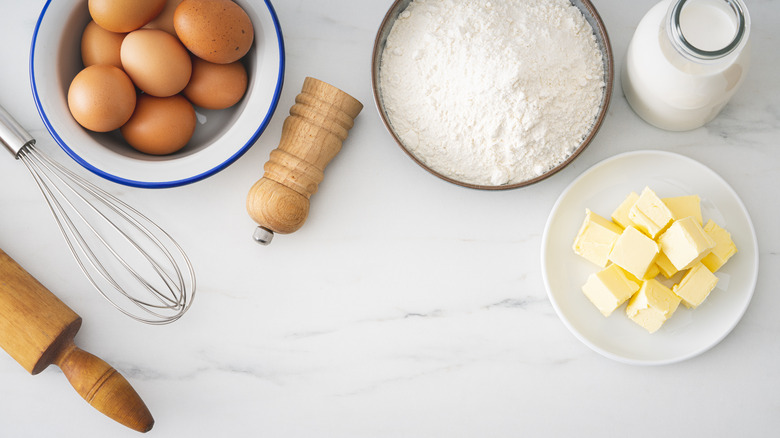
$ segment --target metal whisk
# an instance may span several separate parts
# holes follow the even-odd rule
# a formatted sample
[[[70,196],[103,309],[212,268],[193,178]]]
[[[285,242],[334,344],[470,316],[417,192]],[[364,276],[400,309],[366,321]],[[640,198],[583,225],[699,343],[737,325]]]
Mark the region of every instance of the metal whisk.
[[[195,275],[189,259],[175,240],[159,226],[132,207],[66,168],[36,148],[34,138],[0,106],[0,140],[13,155],[25,164],[42,192],[66,242],[81,269],[93,286],[118,310],[138,321],[150,324],[166,324],[178,320],[190,307],[195,291]]]

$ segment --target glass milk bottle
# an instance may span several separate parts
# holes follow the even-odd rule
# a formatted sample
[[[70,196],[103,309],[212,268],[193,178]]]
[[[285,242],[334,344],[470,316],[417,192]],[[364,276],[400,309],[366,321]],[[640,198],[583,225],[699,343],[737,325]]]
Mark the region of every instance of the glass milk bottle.
[[[715,118],[738,88],[744,78],[749,62],[749,46],[750,18],[742,0],[663,0],[648,11],[638,25],[628,48],[626,61],[622,73],[622,84],[625,95],[633,110],[646,121],[660,128],[672,131],[686,131],[702,126]]]

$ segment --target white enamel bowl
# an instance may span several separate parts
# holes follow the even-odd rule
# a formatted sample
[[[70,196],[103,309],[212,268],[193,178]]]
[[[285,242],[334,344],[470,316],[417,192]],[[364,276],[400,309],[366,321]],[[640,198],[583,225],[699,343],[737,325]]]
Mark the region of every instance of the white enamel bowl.
[[[90,19],[86,0],[48,0],[43,8],[36,25],[32,43],[29,69],[33,95],[40,115],[49,132],[66,153],[85,168],[108,180],[135,187],[158,188],[178,186],[201,180],[227,167],[249,149],[264,131],[276,108],[282,88],[285,62],[283,40],[280,25],[270,1],[235,0],[247,13],[252,21],[255,33],[253,46],[243,60],[249,76],[247,92],[242,100],[231,108],[215,111],[196,108],[198,123],[193,137],[183,149],[173,154],[162,156],[145,155],[129,147],[118,132],[96,133],[85,130],[71,117],[67,104],[67,91],[72,78],[83,68],[80,53],[80,40],[83,29]]]

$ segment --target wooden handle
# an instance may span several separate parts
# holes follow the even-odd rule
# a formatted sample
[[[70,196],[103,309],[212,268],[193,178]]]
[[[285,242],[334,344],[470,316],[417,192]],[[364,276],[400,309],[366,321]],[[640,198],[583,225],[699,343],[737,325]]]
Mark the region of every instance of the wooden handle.
[[[80,349],[71,343],[68,347],[55,361],[73,387],[90,405],[110,418],[134,430],[145,433],[152,429],[154,420],[149,410],[138,394],[124,377],[100,358]]]
[[[0,249],[0,346],[31,374],[38,374],[51,364],[60,351],[63,345],[71,342],[81,325],[81,318],[4,252]]]
[[[148,409],[130,384],[113,368],[100,359],[77,348],[72,341],[81,326],[81,318],[5,253],[0,249],[0,346],[31,374],[37,374],[53,363],[57,364],[80,395],[97,409],[120,423],[138,431],[145,432],[152,428],[154,421]]]
[[[284,122],[279,146],[271,152],[269,161],[264,164],[264,176],[252,186],[247,197],[247,209],[251,217],[263,228],[281,234],[293,233],[304,224],[309,210],[309,199],[317,190],[324,176],[323,170],[339,151],[363,106],[360,102],[344,92],[326,83],[313,78],[306,78],[301,93],[297,96],[288,116]]]

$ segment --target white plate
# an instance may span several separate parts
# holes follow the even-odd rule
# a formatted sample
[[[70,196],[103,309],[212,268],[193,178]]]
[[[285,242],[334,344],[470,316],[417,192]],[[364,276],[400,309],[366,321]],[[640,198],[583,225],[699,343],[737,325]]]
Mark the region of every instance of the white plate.
[[[67,104],[67,90],[72,79],[82,68],[80,49],[81,33],[90,19],[86,0],[47,0],[38,19],[33,37],[30,60],[30,77],[33,94],[40,116],[51,135],[67,154],[87,169],[111,181],[136,187],[157,188],[177,186],[194,182],[210,176],[227,167],[247,151],[257,140],[269,123],[278,103],[283,83],[285,58],[281,29],[270,0],[261,1],[235,0],[245,11],[252,21],[255,33],[253,45],[243,61],[249,76],[247,91],[239,103],[225,110],[206,110],[196,107],[198,125],[192,139],[182,150],[167,156],[145,155],[130,148],[117,132],[105,133],[89,132],[78,125],[69,112]]]
[[[542,239],[542,275],[552,304],[561,319],[574,335],[593,350],[609,358],[631,364],[654,365],[678,362],[698,355],[720,342],[738,323],[750,302],[757,281],[758,265],[758,247],[753,226],[747,211],[736,193],[719,175],[695,160],[673,153],[658,151],[638,151],[619,155],[596,164],[580,176],[562,193],[551,212]],[[702,214],[705,221],[712,219],[730,232],[739,252],[715,274],[720,278],[717,287],[697,309],[690,310],[681,305],[659,331],[649,334],[625,315],[625,303],[608,318],[603,317],[581,292],[581,288],[590,273],[595,272],[600,268],[573,253],[572,245],[583,219],[586,207],[607,218],[632,190],[639,193],[647,185],[662,197],[696,194],[701,197]]]

